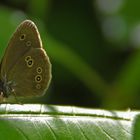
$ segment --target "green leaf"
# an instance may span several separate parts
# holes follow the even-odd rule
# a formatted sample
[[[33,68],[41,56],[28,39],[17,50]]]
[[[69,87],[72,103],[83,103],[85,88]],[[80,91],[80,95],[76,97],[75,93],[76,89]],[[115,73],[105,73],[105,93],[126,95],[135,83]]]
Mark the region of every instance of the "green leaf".
[[[116,80],[114,81],[114,85],[113,85],[115,88],[114,93],[116,89],[116,91],[117,93],[114,99],[110,100],[113,103],[108,104],[110,107],[110,104],[114,105],[114,107],[125,107],[129,105],[130,107],[130,104],[134,104],[135,100],[134,98],[137,96],[139,90],[140,74],[140,51],[137,51],[132,54],[123,66],[121,70],[120,69],[120,73],[116,76]],[[118,105],[118,100],[120,100],[123,99],[123,102],[120,102]],[[127,98],[124,97],[128,96],[127,97]]]
[[[134,135],[133,140],[139,140],[140,138],[140,115],[137,115],[134,123],[134,128],[133,132],[134,130]]]
[[[13,104],[0,104],[0,139],[20,140],[24,139],[33,140],[71,140],[110,140],[114,139],[119,140],[129,140],[132,136],[132,130],[133,118],[140,112],[134,112],[126,111],[128,112],[115,111],[111,111],[92,109],[79,108],[75,107],[63,106],[57,106],[33,104],[27,104],[21,105]]]
[[[106,90],[107,92],[109,87],[105,80],[100,76],[96,70],[95,70],[75,52],[71,49],[70,49],[71,47],[59,41],[58,41],[49,35],[48,34],[47,38],[44,38],[43,42],[46,47],[47,45],[46,49],[49,54],[54,60],[62,65],[72,72],[77,78],[81,80],[84,84],[85,85],[94,93],[95,92],[100,95],[102,95],[102,93],[106,93]]]

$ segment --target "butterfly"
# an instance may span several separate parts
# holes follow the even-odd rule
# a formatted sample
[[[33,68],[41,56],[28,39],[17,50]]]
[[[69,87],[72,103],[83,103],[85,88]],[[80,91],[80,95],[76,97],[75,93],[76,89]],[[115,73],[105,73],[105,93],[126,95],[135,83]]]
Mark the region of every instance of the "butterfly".
[[[39,32],[35,24],[30,20],[25,20],[18,26],[15,32],[12,36],[9,42],[4,55],[1,62],[0,69],[0,102],[8,101],[8,100],[19,97],[19,98],[34,97],[44,95],[50,83],[52,75],[51,74],[51,64],[48,56],[42,46],[42,43]]]

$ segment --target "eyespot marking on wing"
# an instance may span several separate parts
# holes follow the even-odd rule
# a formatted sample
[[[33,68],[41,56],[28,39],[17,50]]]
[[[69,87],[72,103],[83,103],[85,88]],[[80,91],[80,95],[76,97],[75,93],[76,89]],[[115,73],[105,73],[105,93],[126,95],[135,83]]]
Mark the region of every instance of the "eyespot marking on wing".
[[[27,41],[26,44],[26,46],[29,46],[27,47],[31,46],[31,41]]]
[[[20,39],[21,41],[25,40],[26,36],[25,34],[21,34]]]
[[[41,67],[37,67],[36,71],[37,71],[38,74],[41,74],[42,72],[42,68]]]
[[[36,89],[41,89],[41,85],[40,84],[36,84]]]
[[[34,60],[32,58],[30,59],[26,62],[28,67],[31,68],[33,66],[34,62]]]
[[[35,78],[35,82],[40,83],[42,80],[42,76],[40,75],[36,75]]]
[[[26,56],[25,59],[25,61],[29,61],[31,58],[31,56]]]

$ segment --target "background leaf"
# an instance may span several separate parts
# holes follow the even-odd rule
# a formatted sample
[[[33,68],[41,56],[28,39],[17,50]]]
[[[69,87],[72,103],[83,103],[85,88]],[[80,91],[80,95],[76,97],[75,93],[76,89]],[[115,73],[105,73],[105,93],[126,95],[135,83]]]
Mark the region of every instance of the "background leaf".
[[[49,55],[53,68],[53,77],[51,85],[45,97],[28,101],[27,102],[56,104],[63,105],[71,105],[87,107],[118,109],[135,108],[139,109],[140,105],[139,100],[139,92],[140,90],[139,85],[140,81],[139,74],[139,46],[140,42],[139,33],[140,32],[138,0],[134,0],[133,2],[127,0],[125,1],[120,0],[116,1],[102,0],[94,0],[68,1],[62,0],[58,1],[50,0],[45,1],[43,0],[34,2],[33,0],[17,2],[16,0],[12,1],[6,1],[2,0],[0,3],[0,26],[1,30],[0,39],[0,58],[2,59],[6,46],[7,48],[8,41],[18,25],[25,19],[29,19],[33,20],[39,29],[44,46],[48,55]]]

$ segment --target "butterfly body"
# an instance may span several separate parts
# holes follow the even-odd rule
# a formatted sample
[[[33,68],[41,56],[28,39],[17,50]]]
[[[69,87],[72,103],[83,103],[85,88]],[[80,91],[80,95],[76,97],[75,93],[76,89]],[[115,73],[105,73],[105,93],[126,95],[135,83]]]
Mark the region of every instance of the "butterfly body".
[[[8,98],[8,97],[12,92],[13,91],[12,87],[12,83],[11,82],[7,82],[6,79],[2,79],[4,80],[0,80],[0,95],[4,97],[4,98]]]
[[[33,22],[29,20],[26,20],[20,24],[16,31],[13,35],[9,43],[4,56],[1,63],[0,84],[0,93],[1,98],[0,99],[8,98],[13,95],[17,97],[31,97],[40,96],[44,94],[48,87],[51,79],[51,64],[49,60],[49,58],[46,53],[42,46],[42,44],[39,33],[37,28]]]

